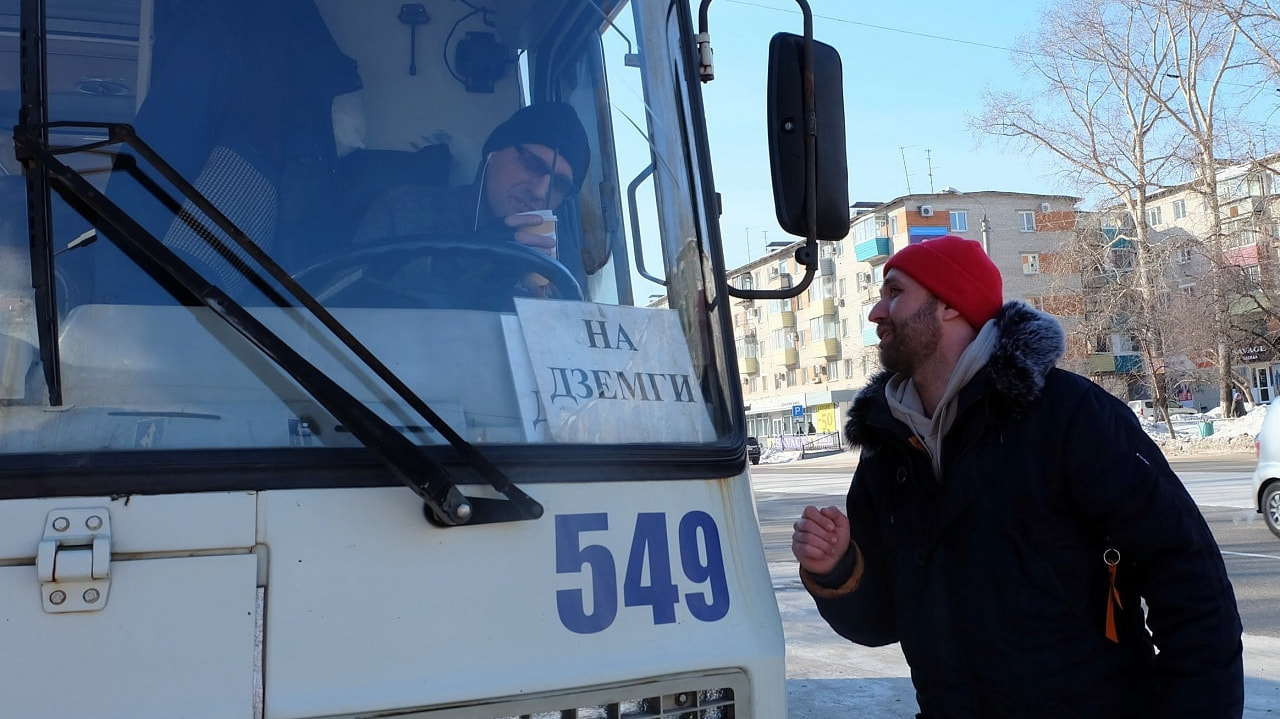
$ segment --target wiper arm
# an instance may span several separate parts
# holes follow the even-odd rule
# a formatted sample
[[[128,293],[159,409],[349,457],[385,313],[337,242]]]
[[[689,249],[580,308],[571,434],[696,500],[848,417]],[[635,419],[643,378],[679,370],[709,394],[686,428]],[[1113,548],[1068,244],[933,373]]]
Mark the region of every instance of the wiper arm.
[[[537,519],[543,512],[542,506],[518,487],[440,417],[299,284],[193,186],[138,137],[130,124],[59,122],[39,126],[19,125],[13,133],[18,156],[27,168],[47,178],[54,189],[184,306],[205,306],[276,363],[393,470],[397,477],[427,502],[428,519],[446,525]],[[205,278],[92,185],[80,173],[58,160],[56,155],[93,150],[116,144],[128,145],[231,238],[253,260],[298,301],[373,372],[444,437],[485,480],[506,497],[507,501],[464,497],[443,466],[303,357],[217,286]],[[42,139],[53,126],[106,129],[108,139],[80,146],[53,149]],[[135,163],[127,163],[126,170],[163,203],[172,208],[178,205],[158,184],[143,177]],[[259,288],[269,289],[271,284],[240,260],[232,264]],[[202,233],[221,256],[234,257],[228,246],[210,233]],[[268,294],[277,304],[288,304],[275,292]]]

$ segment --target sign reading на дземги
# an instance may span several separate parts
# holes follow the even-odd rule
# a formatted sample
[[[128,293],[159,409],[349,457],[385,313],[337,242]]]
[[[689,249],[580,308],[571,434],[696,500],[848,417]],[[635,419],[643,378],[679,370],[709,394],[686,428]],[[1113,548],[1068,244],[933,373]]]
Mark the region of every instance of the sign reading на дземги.
[[[715,436],[676,311],[671,310],[552,300],[517,298],[516,303],[518,322],[527,350],[539,403],[533,425],[545,420],[545,433],[556,442],[611,443],[667,441],[684,442],[710,441]]]

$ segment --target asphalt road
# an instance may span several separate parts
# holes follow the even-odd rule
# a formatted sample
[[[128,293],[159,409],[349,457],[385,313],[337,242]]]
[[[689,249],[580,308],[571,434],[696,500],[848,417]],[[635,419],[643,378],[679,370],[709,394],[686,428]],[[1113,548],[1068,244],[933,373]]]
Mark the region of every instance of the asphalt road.
[[[1248,634],[1280,638],[1280,550],[1280,539],[1270,533],[1252,504],[1250,479],[1255,458],[1249,453],[1169,460],[1200,507],[1219,544],[1236,593],[1243,624]],[[790,552],[791,525],[807,504],[842,506],[851,471],[851,463],[842,463],[838,457],[773,465],[761,464],[751,469],[766,556],[770,563],[794,562]]]

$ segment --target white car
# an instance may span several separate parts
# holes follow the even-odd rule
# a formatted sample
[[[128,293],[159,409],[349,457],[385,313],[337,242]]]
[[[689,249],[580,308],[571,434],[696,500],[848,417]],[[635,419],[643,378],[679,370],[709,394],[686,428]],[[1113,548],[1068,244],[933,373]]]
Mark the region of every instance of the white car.
[[[1255,439],[1257,462],[1253,477],[1253,487],[1257,510],[1262,514],[1268,527],[1273,534],[1280,537],[1280,411],[1268,411]]]
[[[1155,409],[1153,400],[1148,399],[1144,400],[1138,400],[1127,402],[1128,406],[1142,419],[1148,421],[1156,421],[1160,418]],[[1168,402],[1168,413],[1171,417],[1179,415],[1192,415],[1199,414],[1198,410],[1183,406],[1175,401],[1170,399]]]

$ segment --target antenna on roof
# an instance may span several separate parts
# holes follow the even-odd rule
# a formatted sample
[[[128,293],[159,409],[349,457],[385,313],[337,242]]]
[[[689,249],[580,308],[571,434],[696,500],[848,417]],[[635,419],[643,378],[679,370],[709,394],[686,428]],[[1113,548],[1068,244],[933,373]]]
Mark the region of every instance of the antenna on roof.
[[[905,157],[905,147],[901,146],[899,147],[902,158],[904,171],[904,175],[906,182],[907,195],[911,195],[910,178]]]

